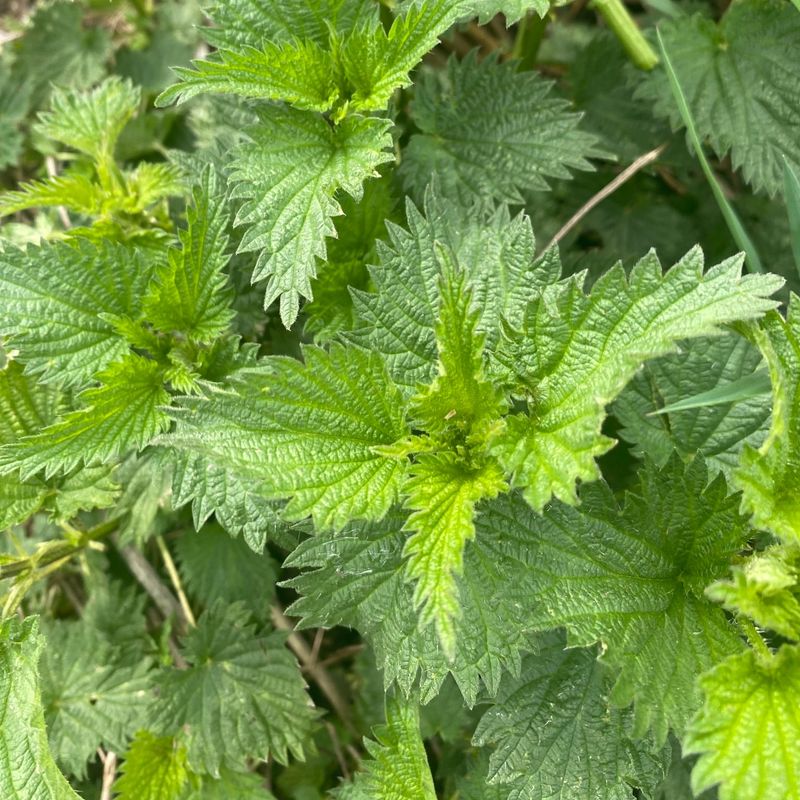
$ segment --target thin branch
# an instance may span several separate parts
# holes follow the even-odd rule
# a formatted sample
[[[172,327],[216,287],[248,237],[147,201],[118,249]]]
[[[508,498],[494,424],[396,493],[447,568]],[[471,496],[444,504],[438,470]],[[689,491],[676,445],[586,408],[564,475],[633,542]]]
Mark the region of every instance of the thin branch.
[[[184,615],[188,623],[192,627],[196,627],[196,620],[183,588],[177,569],[166,544],[161,536],[155,536],[156,542],[173,586],[177,594]]]
[[[47,156],[45,159],[45,165],[49,177],[53,178],[58,175],[57,165],[55,159],[51,156]],[[62,223],[66,229],[71,228],[71,221],[66,208],[62,204],[56,208]]]
[[[663,144],[658,147],[644,154],[638,158],[583,205],[554,236],[544,249],[545,252],[563,239],[569,231],[573,228],[593,209],[601,202],[609,196],[638,172],[658,159],[666,148],[667,144]]]
[[[304,670],[324,694],[348,731],[357,737],[361,736],[350,719],[348,706],[344,699],[339,692],[338,688],[324,667],[314,661],[312,651],[308,644],[302,636],[294,630],[294,625],[285,615],[280,607],[276,604],[271,607],[271,616],[272,622],[276,629],[288,632],[287,644],[299,660]]]
[[[112,796],[113,786],[116,777],[117,763],[117,756],[113,751],[109,751],[105,754],[100,747],[97,752],[103,763],[103,773],[102,786],[100,800],[111,800]]]
[[[338,737],[335,726],[331,723],[326,721],[325,726],[332,743],[335,756],[340,767],[341,773],[345,780],[350,780],[350,772],[340,743]]]

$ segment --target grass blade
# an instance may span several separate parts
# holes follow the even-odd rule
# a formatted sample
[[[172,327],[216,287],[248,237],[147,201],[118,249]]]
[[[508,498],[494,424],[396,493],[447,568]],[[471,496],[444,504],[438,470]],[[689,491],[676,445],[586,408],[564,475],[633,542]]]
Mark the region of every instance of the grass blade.
[[[771,393],[771,383],[769,375],[766,371],[760,370],[730,383],[675,402],[648,414],[648,416],[652,416],[690,409],[736,402]]]
[[[791,166],[784,156],[784,175],[785,199],[789,220],[792,249],[797,270],[800,276],[800,178],[797,173]]]

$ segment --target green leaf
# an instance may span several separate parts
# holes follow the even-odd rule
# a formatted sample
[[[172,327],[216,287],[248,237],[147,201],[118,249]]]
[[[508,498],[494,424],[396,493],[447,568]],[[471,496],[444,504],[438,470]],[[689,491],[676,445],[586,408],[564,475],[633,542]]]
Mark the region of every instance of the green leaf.
[[[697,127],[700,138],[709,141],[720,158],[730,152],[733,168],[741,171],[746,181],[773,194],[781,188],[784,155],[795,168],[800,167],[800,144],[794,134],[791,111],[800,99],[800,66],[785,55],[800,47],[800,17],[795,8],[782,0],[739,0],[731,5],[718,24],[698,14],[668,21],[659,26],[663,41]],[[676,129],[682,122],[670,94],[666,75],[658,70],[640,90],[642,95],[654,101],[656,114],[669,118]],[[769,130],[772,135],[765,137],[752,134],[760,130]]]
[[[39,633],[36,617],[22,621],[12,618],[0,623],[0,791],[5,797],[29,800],[78,800],[78,796],[60,773],[49,750],[40,693],[37,668],[43,640]]]
[[[237,770],[249,758],[266,759],[268,755],[285,764],[290,754],[301,761],[309,746],[316,713],[305,689],[305,683],[293,657],[285,647],[283,634],[256,632],[243,605],[218,603],[202,615],[183,642],[183,653],[189,665],[187,669],[171,669],[159,676],[161,699],[157,710],[160,727],[173,731],[188,725],[187,752],[192,771],[206,772],[218,778],[221,765]]]
[[[272,107],[259,114],[260,123],[248,132],[251,141],[236,151],[232,164],[233,198],[244,200],[236,218],[236,225],[248,225],[239,246],[239,252],[260,251],[253,275],[253,281],[267,280],[265,307],[281,297],[281,320],[288,328],[297,317],[300,297],[311,298],[311,280],[316,274],[315,258],[326,258],[325,237],[335,233],[331,218],[342,212],[334,194],[341,190],[359,199],[364,179],[375,174],[376,167],[392,158],[386,151],[391,144],[388,120],[351,115],[333,128],[319,114],[287,107]]]
[[[73,148],[93,159],[100,164],[113,162],[115,145],[124,127],[137,111],[141,100],[141,91],[129,81],[113,76],[106,79],[90,92],[55,90],[52,95],[50,106],[51,110],[40,114],[35,129],[39,134]]]
[[[731,579],[714,582],[705,593],[712,599],[722,603],[730,611],[742,613],[754,620],[758,625],[772,630],[789,639],[800,640],[800,551],[796,545],[776,545],[745,559],[742,564],[733,565]]]
[[[390,380],[380,356],[334,344],[329,353],[312,346],[304,349],[305,363],[286,357],[269,358],[269,373],[236,393],[212,391],[206,399],[187,399],[176,413],[179,429],[163,441],[169,444],[207,456],[213,463],[264,483],[271,497],[291,499],[286,508],[286,518],[296,520],[312,515],[317,528],[339,528],[351,518],[381,519],[395,500],[405,471],[402,459],[381,456],[375,448],[392,444],[408,433],[402,399]]]
[[[552,84],[533,72],[518,72],[515,64],[490,57],[479,62],[475,51],[461,61],[451,58],[446,73],[428,72],[421,75],[412,109],[414,121],[423,132],[412,136],[400,168],[406,184],[420,197],[434,173],[439,180],[442,193],[467,200],[479,196],[522,205],[526,191],[549,189],[547,178],[570,178],[569,168],[591,170],[590,157],[602,157],[605,153],[596,147],[596,136],[579,129],[580,115],[573,112],[566,100],[550,97]]]
[[[28,208],[63,206],[70,210],[88,216],[98,216],[103,210],[104,195],[99,186],[83,173],[73,172],[41,180],[20,183],[18,190],[5,192],[0,195],[0,215],[9,215]]]
[[[304,541],[286,561],[285,566],[308,570],[287,583],[302,595],[288,611],[302,619],[301,627],[344,625],[356,629],[372,643],[387,687],[394,683],[408,696],[417,680],[423,703],[435,698],[448,674],[452,674],[468,706],[473,707],[482,683],[490,696],[496,694],[503,671],[519,674],[522,651],[529,650],[533,627],[529,609],[538,603],[534,581],[536,553],[536,515],[516,493],[482,504],[475,521],[477,537],[465,547],[463,574],[456,576],[461,612],[454,620],[456,649],[453,659],[446,658],[434,628],[420,626],[413,600],[413,590],[406,577],[404,515],[392,513],[379,523],[354,523],[337,534],[319,534]]]
[[[46,479],[59,472],[67,472],[79,464],[105,463],[132,449],[140,450],[167,426],[168,419],[161,407],[169,402],[169,395],[164,388],[162,370],[158,363],[130,353],[123,360],[112,365],[98,375],[99,386],[87,390],[80,395],[84,407],[70,412],[58,421],[35,434],[0,448],[0,472],[7,473],[18,470],[23,479],[43,470]]]
[[[256,773],[248,772],[236,772],[222,769],[220,775],[220,779],[215,779],[204,775],[200,788],[196,789],[189,794],[186,800],[237,800],[275,800],[274,796],[263,787],[264,780],[262,776]]]
[[[566,800],[579,797],[583,800],[624,800],[632,796],[632,788],[637,787],[649,794],[662,777],[669,759],[669,752],[659,751],[646,739],[635,743],[627,735],[631,713],[608,706],[608,695],[611,685],[609,670],[597,658],[596,648],[566,648],[563,635],[556,633],[543,637],[535,656],[526,657],[521,676],[504,680],[495,703],[482,717],[475,732],[474,743],[479,746],[496,745],[489,762],[488,781],[490,785],[502,784],[508,800]]]
[[[117,332],[108,315],[137,317],[155,266],[153,256],[109,241],[92,244],[80,241],[72,245],[61,243],[28,249],[24,254],[17,251],[0,251],[0,334],[8,337],[8,345],[19,349],[19,359],[30,372],[46,382],[58,382],[70,386],[85,386],[91,377],[128,352],[128,345]]]
[[[136,736],[127,753],[121,767],[121,774],[114,784],[119,800],[179,800],[189,780],[189,775],[185,748],[171,737],[158,737],[143,729]]]
[[[386,712],[386,724],[374,730],[375,741],[366,739],[364,743],[370,758],[363,766],[353,783],[340,789],[335,796],[340,800],[427,800],[435,800],[436,796],[427,757],[420,733],[419,709],[415,701],[405,701],[398,697],[387,699]]]
[[[550,10],[551,4],[549,0],[465,0],[461,3],[463,16],[477,16],[481,24],[487,23],[498,14],[503,14],[507,28],[522,19],[529,10],[534,11],[539,17],[544,18]]]
[[[584,486],[579,509],[556,502],[550,505],[534,530],[540,541],[535,559],[537,601],[532,610],[533,622],[543,629],[564,625],[570,634],[570,645],[604,644],[604,659],[621,670],[611,699],[620,704],[636,703],[635,733],[641,734],[650,726],[661,743],[671,727],[680,735],[699,704],[695,677],[743,646],[723,612],[708,601],[702,591],[712,580],[726,576],[731,557],[745,544],[749,534],[745,519],[737,513],[738,496],[729,496],[721,474],[708,485],[706,468],[700,457],[685,468],[676,456],[662,471],[645,464],[641,486],[627,496],[623,509],[618,507],[609,489],[601,483]]]
[[[151,660],[144,657],[129,665],[120,657],[122,653],[107,642],[84,621],[70,622],[50,622],[45,629],[47,644],[41,664],[42,697],[51,745],[60,765],[69,773],[80,778],[85,777],[87,762],[93,759],[99,746],[119,752],[124,751],[130,738],[147,721],[151,684]]]
[[[797,270],[800,276],[800,178],[797,170],[792,167],[784,156],[784,194],[789,221],[792,249]]]
[[[511,219],[507,209],[466,208],[440,199],[434,189],[426,192],[424,217],[411,203],[407,204],[408,231],[393,225],[388,227],[391,244],[377,247],[381,265],[370,271],[377,293],[353,291],[355,311],[364,325],[347,338],[384,355],[393,380],[409,394],[415,393],[420,383],[429,384],[436,375],[437,352],[435,330],[440,305],[439,282],[445,265],[441,262],[443,253],[466,275],[474,306],[481,315],[476,328],[486,336],[486,348],[490,353],[500,337],[500,319],[504,318],[514,325],[520,325],[531,295],[559,278],[560,266],[553,254],[535,263],[535,242],[529,219],[521,215]]]
[[[650,361],[637,373],[614,403],[612,413],[622,424],[621,437],[635,445],[634,452],[638,455],[644,454],[660,465],[666,464],[674,448],[686,459],[700,452],[711,469],[722,469],[728,477],[739,464],[739,455],[745,443],[761,445],[769,423],[770,403],[762,396],[711,406],[703,406],[679,410],[678,405],[696,392],[729,394],[729,388],[762,373],[757,371],[764,364],[758,349],[740,335],[728,334],[723,336],[696,339],[685,344],[679,352]]]
[[[420,622],[423,626],[434,622],[445,653],[451,659],[455,657],[456,631],[453,621],[460,613],[459,595],[454,576],[462,572],[464,546],[475,537],[475,506],[481,500],[495,497],[507,488],[502,472],[494,461],[474,466],[465,464],[452,453],[422,454],[410,469],[410,477],[402,487],[407,494],[406,504],[412,511],[405,528],[412,532],[403,551],[408,558],[407,575],[415,581],[414,604],[422,607]]]
[[[612,268],[595,283],[589,296],[581,290],[582,276],[558,284],[530,304],[521,330],[512,331],[499,356],[527,400],[528,414],[518,413],[506,417],[506,431],[498,437],[494,452],[534,508],[541,509],[553,495],[567,503],[575,501],[575,480],[591,481],[600,477],[595,460],[613,445],[613,441],[600,433],[607,403],[613,400],[647,359],[673,352],[679,340],[713,334],[725,323],[756,318],[775,304],[766,298],[780,287],[781,279],[771,275],[741,277],[742,257],[731,258],[703,273],[703,256],[696,247],[664,275],[654,252],[641,259],[627,278],[620,264]]]
[[[215,172],[210,166],[204,172],[193,194],[194,202],[187,212],[187,228],[180,232],[181,249],[170,249],[168,260],[157,273],[144,302],[143,313],[146,319],[162,331],[177,331],[199,342],[209,342],[224,332],[228,327],[233,316],[226,276],[223,271],[228,261],[228,240],[227,229],[229,222],[224,195]]]
[[[690,396],[658,409],[657,414],[671,413],[677,411],[722,405],[730,405],[737,402],[771,394],[771,383],[767,371],[757,371],[722,386]]]
[[[748,445],[742,453],[740,468],[735,473],[734,482],[743,492],[743,508],[752,513],[755,525],[770,531],[785,541],[800,542],[800,496],[797,491],[797,477],[800,472],[800,298],[792,294],[786,320],[777,312],[770,312],[754,336],[767,361],[773,388],[772,422],[767,439],[758,450]]]
[[[794,797],[800,793],[800,722],[796,711],[800,694],[800,647],[783,645],[776,655],[765,658],[751,650],[731,657],[700,679],[706,705],[693,721],[683,744],[685,753],[701,753],[692,773],[692,788],[697,793],[719,783],[719,800],[762,800]]]

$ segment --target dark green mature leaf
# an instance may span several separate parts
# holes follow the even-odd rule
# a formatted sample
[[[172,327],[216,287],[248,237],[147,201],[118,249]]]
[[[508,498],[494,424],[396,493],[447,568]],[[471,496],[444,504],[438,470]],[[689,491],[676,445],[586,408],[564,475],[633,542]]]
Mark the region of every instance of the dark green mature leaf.
[[[583,487],[580,508],[553,502],[534,527],[539,540],[535,558],[536,602],[531,610],[533,621],[544,629],[564,625],[570,634],[570,645],[588,645],[598,641],[605,645],[604,660],[621,669],[612,698],[623,706],[635,700],[637,733],[652,727],[658,741],[663,742],[670,727],[680,734],[699,705],[695,677],[742,647],[737,634],[721,610],[710,603],[702,592],[711,581],[726,575],[731,557],[745,544],[749,534],[745,518],[737,514],[738,496],[729,494],[721,474],[708,485],[706,468],[700,457],[685,468],[676,456],[662,471],[645,464],[640,488],[627,495],[624,507],[619,508],[609,489],[601,482]]]
[[[131,353],[99,374],[100,385],[81,393],[82,408],[68,413],[62,419],[34,434],[0,448],[0,472],[18,471],[23,479],[42,471],[47,479],[56,473],[67,472],[79,464],[105,463],[131,449],[139,450],[166,428],[169,419],[161,407],[168,403],[169,395],[163,386],[163,370],[159,363]]]
[[[695,394],[724,388],[745,377],[752,376],[762,363],[761,355],[755,347],[742,337],[731,334],[712,338],[702,338],[688,343],[682,351],[648,362],[634,377],[612,406],[612,412],[622,424],[621,437],[635,445],[636,455],[644,454],[660,465],[666,464],[674,448],[686,459],[701,452],[710,468],[723,470],[728,476],[738,464],[740,451],[746,442],[757,447],[764,438],[770,414],[770,403],[760,396],[741,401],[655,414],[659,409]]]
[[[740,468],[735,472],[734,483],[743,490],[743,507],[753,514],[754,523],[787,541],[800,542],[800,494],[797,487],[800,470],[800,297],[792,295],[786,319],[777,312],[770,313],[755,334],[755,338],[764,355],[769,368],[773,391],[772,423],[768,437],[759,450],[747,445],[743,451]]]
[[[154,256],[108,241],[95,244],[79,242],[73,245],[61,243],[29,248],[24,254],[17,251],[0,251],[0,333],[8,339],[9,346],[18,347],[20,361],[43,381],[63,383],[68,386],[84,386],[92,376],[127,352],[129,346],[118,333],[109,317],[138,317],[147,286],[155,270]]]
[[[718,783],[720,800],[777,800],[797,796],[800,791],[800,721],[797,710],[800,699],[800,646],[783,645],[776,655],[762,656],[751,650],[728,659],[700,679],[706,703],[691,725],[684,743],[684,752],[701,754],[692,772],[692,788],[698,793]]]
[[[635,742],[627,737],[631,712],[610,707],[608,701],[611,682],[608,668],[598,661],[596,648],[565,649],[564,635],[554,633],[543,637],[535,655],[526,657],[520,677],[504,679],[495,702],[483,716],[475,732],[474,741],[478,746],[497,745],[490,759],[487,779],[492,785],[501,784],[509,800],[568,800],[579,797],[583,800],[626,800],[632,796],[632,787],[639,787],[649,794],[662,777],[668,762],[668,752],[658,751],[648,739]]]
[[[553,86],[534,72],[517,72],[515,64],[490,58],[479,61],[473,52],[461,62],[451,57],[446,74],[425,72],[419,81],[412,110],[415,122],[422,132],[411,138],[400,168],[406,183],[420,197],[434,173],[438,178],[442,193],[468,200],[477,197],[491,197],[499,201],[521,204],[526,191],[548,189],[547,178],[570,178],[569,169],[593,169],[587,158],[604,155],[596,146],[596,136],[578,128],[580,116],[571,111],[566,100],[550,96]]]
[[[745,179],[755,187],[773,194],[781,188],[784,155],[795,167],[800,167],[800,145],[793,133],[797,105],[800,100],[800,65],[785,55],[800,48],[800,17],[791,4],[782,0],[736,0],[717,24],[701,15],[685,16],[661,25],[662,36],[701,137],[709,140],[720,158],[730,152],[734,169],[740,169]],[[676,129],[681,123],[664,73],[659,71],[640,90],[643,96],[653,100],[658,114],[671,119]],[[769,135],[758,135],[758,131],[769,131]]]
[[[269,373],[238,392],[211,392],[207,398],[186,400],[176,414],[179,423],[177,431],[164,440],[170,444],[207,456],[213,463],[262,482],[271,497],[291,499],[285,510],[288,519],[301,519],[312,514],[316,526],[340,528],[347,520],[358,517],[380,519],[395,500],[406,468],[402,459],[379,455],[375,448],[392,444],[408,432],[401,395],[391,382],[380,356],[336,345],[328,353],[315,347],[304,348],[305,364],[293,358],[277,357],[269,359]]]
[[[267,280],[265,307],[281,297],[281,318],[288,328],[296,318],[301,297],[311,298],[311,279],[316,275],[316,257],[326,258],[325,237],[335,233],[331,218],[342,212],[334,194],[341,189],[356,198],[361,196],[363,180],[374,175],[377,167],[392,157],[385,151],[391,144],[387,120],[351,115],[333,128],[319,114],[286,107],[273,107],[260,113],[260,123],[248,132],[251,140],[236,151],[232,164],[233,197],[244,201],[236,217],[236,225],[248,225],[239,246],[239,252],[260,251],[253,275],[253,281]]]
[[[302,618],[303,627],[345,625],[355,628],[372,642],[387,685],[395,683],[408,695],[418,678],[423,703],[435,697],[448,673],[452,674],[469,706],[475,703],[482,683],[490,696],[496,694],[503,671],[519,674],[521,651],[528,649],[533,623],[528,610],[537,603],[533,580],[536,555],[536,515],[516,493],[481,505],[476,521],[476,538],[464,550],[463,574],[457,578],[461,612],[454,622],[456,647],[454,658],[448,661],[432,628],[421,628],[413,603],[413,589],[405,579],[403,515],[392,514],[378,524],[355,523],[336,535],[317,535],[300,544],[285,565],[309,570],[288,583],[302,595],[289,611]]]
[[[247,758],[266,759],[268,755],[285,764],[289,755],[302,760],[309,746],[316,713],[305,689],[305,683],[294,658],[284,646],[284,634],[258,632],[249,620],[249,613],[241,603],[217,603],[203,614],[184,640],[183,653],[189,665],[187,669],[172,669],[158,677],[162,700],[157,709],[159,726],[173,732],[186,725],[188,762],[193,770],[219,776],[221,765],[237,770]]]
[[[60,773],[49,750],[38,678],[38,660],[44,641],[38,631],[38,620],[32,617],[23,621],[13,618],[0,623],[0,790],[4,797],[31,800],[78,800],[78,796]]]
[[[585,275],[556,285],[531,302],[520,330],[510,332],[500,357],[527,400],[528,412],[509,415],[505,432],[498,437],[494,450],[504,468],[513,475],[513,484],[524,489],[526,500],[539,510],[554,496],[565,502],[575,502],[575,480],[595,480],[600,474],[594,459],[612,447],[614,441],[600,433],[607,403],[615,398],[645,360],[674,351],[679,340],[716,333],[724,323],[757,318],[775,304],[767,298],[781,286],[781,279],[770,275],[741,275],[742,257],[731,258],[703,272],[703,253],[696,247],[665,274],[654,252],[641,259],[627,278],[620,264],[612,268],[595,283],[589,296],[580,289]]]

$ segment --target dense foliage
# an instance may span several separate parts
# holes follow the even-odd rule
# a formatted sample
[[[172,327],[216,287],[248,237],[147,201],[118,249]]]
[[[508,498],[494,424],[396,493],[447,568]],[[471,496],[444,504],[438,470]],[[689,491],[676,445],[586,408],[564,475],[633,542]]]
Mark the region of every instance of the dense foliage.
[[[226,0],[204,9],[187,0],[14,0],[0,24],[0,797],[16,800],[649,800],[800,800],[800,296],[800,7],[795,0],[573,0]]]

